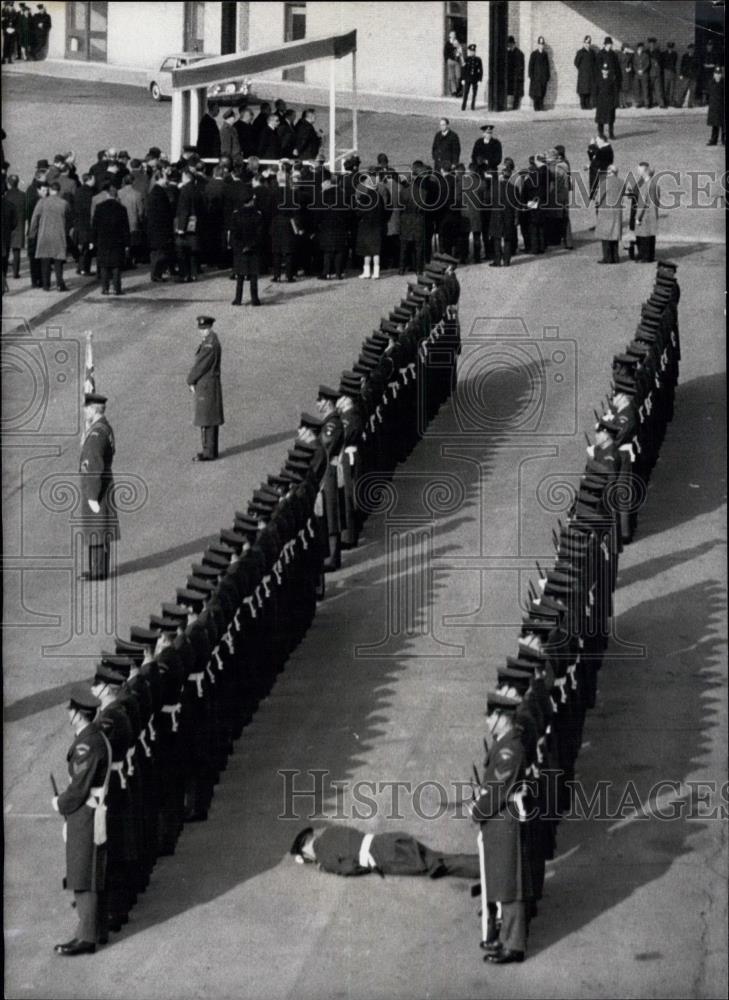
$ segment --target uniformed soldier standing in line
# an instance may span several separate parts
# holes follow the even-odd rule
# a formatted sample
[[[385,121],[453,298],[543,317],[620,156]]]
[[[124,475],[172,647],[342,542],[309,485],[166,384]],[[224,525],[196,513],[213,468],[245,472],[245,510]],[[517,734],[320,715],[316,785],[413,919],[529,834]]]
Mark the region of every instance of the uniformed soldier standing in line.
[[[68,709],[70,721],[76,736],[67,756],[70,783],[64,792],[53,798],[53,807],[65,818],[66,862],[65,888],[73,891],[78,919],[77,929],[69,941],[55,946],[54,952],[64,956],[94,953],[97,944],[106,944],[108,937],[104,897],[106,859],[105,800],[109,782],[111,755],[108,742],[94,721],[100,702],[84,684],[72,688]]]
[[[500,909],[500,928],[497,934],[490,934],[484,945],[484,960],[496,964],[524,961],[528,924],[527,904],[532,902],[533,896],[528,860],[523,857],[524,836],[515,798],[520,781],[524,779],[525,755],[520,732],[512,716],[521,702],[501,695],[490,694],[488,698],[488,726],[493,742],[489,748],[482,784],[471,807],[472,818],[482,826],[486,871],[486,887],[489,909],[496,903],[497,917]]]
[[[82,512],[81,524],[88,550],[88,569],[82,572],[80,578],[88,580],[102,580],[107,578],[110,571],[112,542],[119,539],[118,517],[113,504],[113,485],[112,466],[115,450],[114,433],[105,416],[107,397],[97,393],[87,393],[84,398],[84,414],[85,428],[82,440],[79,469],[81,482]]]
[[[202,340],[196,351],[195,361],[187,379],[187,385],[195,396],[194,425],[201,428],[202,450],[193,457],[193,461],[212,461],[218,457],[218,448],[219,426],[224,423],[222,392],[220,376],[222,350],[218,337],[212,328],[215,321],[213,317],[199,316],[197,320],[198,329],[202,332]]]

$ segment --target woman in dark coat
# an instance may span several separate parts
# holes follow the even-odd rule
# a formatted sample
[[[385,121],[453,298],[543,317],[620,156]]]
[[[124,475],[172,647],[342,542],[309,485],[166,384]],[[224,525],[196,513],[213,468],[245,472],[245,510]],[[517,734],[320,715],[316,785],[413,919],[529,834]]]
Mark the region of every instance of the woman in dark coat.
[[[320,205],[316,205],[317,229],[317,238],[322,257],[322,270],[319,278],[324,279],[336,277],[342,279],[347,248],[348,226],[348,215],[345,210],[342,189],[331,178],[327,171],[321,188]]]
[[[534,111],[544,111],[544,100],[550,76],[549,58],[545,48],[545,40],[543,36],[539,36],[537,43],[538,48],[531,53],[528,66],[528,74],[530,79],[529,96],[533,101]]]
[[[298,225],[298,207],[295,202],[289,173],[279,176],[278,187],[274,190],[273,207],[273,215],[271,229],[272,268],[273,272],[272,281],[278,283],[281,279],[282,268],[288,283],[294,282],[294,258]]]
[[[357,229],[355,249],[356,254],[363,257],[363,269],[360,278],[380,279],[380,257],[386,218],[386,212],[383,198],[376,185],[376,175],[374,170],[363,175],[355,193],[354,208],[357,220]]]
[[[260,260],[259,255],[263,220],[260,212],[256,209],[253,190],[248,188],[243,196],[244,203],[242,207],[234,211],[231,219],[228,240],[233,252],[233,269],[236,276],[236,286],[235,295],[232,305],[237,306],[242,305],[242,297],[245,278],[248,277],[250,283],[251,305],[256,306],[261,305],[258,293],[258,278],[260,271]]]
[[[116,189],[112,186],[108,188],[109,197],[97,205],[92,222],[92,245],[96,247],[97,260],[103,295],[110,294],[109,284],[113,280],[114,294],[121,295],[121,270],[125,263],[127,249],[130,244],[130,234],[127,210],[118,200]]]
[[[178,280],[185,283],[197,281],[201,241],[200,235],[204,228],[204,220],[206,206],[203,188],[195,178],[188,173],[183,173],[182,182],[180,186],[175,218],[175,246],[180,268]]]
[[[159,172],[156,176],[147,201],[147,233],[150,250],[151,280],[155,282],[162,281],[165,269],[171,265],[173,257],[174,229],[174,211],[166,190],[166,178]]]

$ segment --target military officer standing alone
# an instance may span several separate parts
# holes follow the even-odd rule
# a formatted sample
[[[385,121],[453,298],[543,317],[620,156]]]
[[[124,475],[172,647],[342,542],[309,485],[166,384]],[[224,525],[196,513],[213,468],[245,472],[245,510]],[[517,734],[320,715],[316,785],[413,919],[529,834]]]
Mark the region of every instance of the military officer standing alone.
[[[198,329],[202,332],[202,339],[195,356],[195,361],[187,378],[187,385],[195,396],[194,425],[201,428],[202,450],[193,457],[193,461],[210,461],[218,458],[218,444],[219,428],[224,422],[222,391],[220,376],[222,350],[218,337],[212,328],[215,321],[213,317],[199,316],[197,320]]]
[[[112,543],[119,538],[118,518],[113,499],[113,485],[112,466],[115,449],[114,433],[105,416],[107,397],[97,393],[87,393],[84,398],[84,416],[85,424],[80,457],[81,499],[82,508],[81,523],[88,550],[88,569],[81,573],[81,579],[101,580],[106,579],[110,573]]]
[[[94,953],[97,943],[106,943],[109,934],[105,926],[106,908],[103,900],[106,860],[105,800],[110,776],[110,748],[107,740],[94,720],[101,702],[83,685],[72,688],[68,709],[70,721],[75,733],[75,739],[67,756],[70,782],[65,791],[53,799],[53,807],[65,818],[66,862],[65,887],[73,892],[79,924],[73,937],[67,942],[55,946],[54,950],[58,955],[71,956]]]
[[[462,69],[463,96],[461,109],[466,110],[468,101],[469,91],[471,92],[471,110],[475,110],[475,106],[478,88],[480,82],[483,78],[483,64],[481,59],[476,54],[476,45],[472,43],[468,47],[468,54]]]

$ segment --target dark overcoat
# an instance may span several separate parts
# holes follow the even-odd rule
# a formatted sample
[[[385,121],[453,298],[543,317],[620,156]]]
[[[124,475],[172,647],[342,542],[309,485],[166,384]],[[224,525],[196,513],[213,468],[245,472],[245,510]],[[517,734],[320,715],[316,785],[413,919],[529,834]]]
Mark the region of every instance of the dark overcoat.
[[[724,128],[724,109],[725,105],[724,86],[724,78],[717,82],[712,75],[707,85],[708,99],[707,125],[711,127],[720,128]]]
[[[533,99],[535,98],[539,99],[544,97],[550,77],[549,57],[546,51],[535,50],[531,53],[528,68],[528,74],[530,79],[529,96]]]
[[[128,218],[128,214],[124,206],[115,198],[109,198],[98,205],[94,214],[92,224],[92,241],[95,245],[98,265],[111,268],[120,268],[124,266],[125,260],[125,248],[130,245],[130,234]]]
[[[15,208],[16,214],[16,222],[10,237],[10,247],[17,249],[23,248],[25,244],[25,212],[26,194],[17,188],[7,190],[4,197]]]
[[[586,49],[582,47],[577,52],[574,59],[574,65],[577,69],[577,73],[576,90],[578,94],[590,94],[593,89],[595,70],[595,53],[593,49]]]
[[[313,125],[308,120],[301,118],[296,125],[296,147],[298,151],[298,158],[305,160],[314,160],[318,155],[322,140],[321,137]]]
[[[212,329],[201,342],[197,349],[194,363],[187,378],[187,384],[195,388],[194,426],[221,426],[224,422],[222,391],[220,375],[222,350],[217,334]]]
[[[110,763],[107,745],[97,725],[91,723],[76,736],[67,756],[70,784],[58,798],[58,810],[66,822],[66,888],[75,891],[100,891],[105,886],[105,847],[94,843],[94,826],[95,810],[86,804],[92,788],[102,788]]]
[[[384,202],[382,196],[375,188],[361,188],[355,196],[355,212],[357,219],[357,231],[355,252],[361,256],[380,255],[385,225],[386,213]]]
[[[221,144],[220,131],[215,119],[206,112],[200,120],[196,146],[198,154],[202,158],[218,159],[221,154]]]
[[[253,206],[245,206],[233,212],[231,220],[229,233],[230,245],[233,251],[233,269],[236,274],[251,277],[258,277],[260,269],[260,262],[259,257],[263,219],[260,212]]]
[[[118,514],[114,501],[112,465],[115,452],[114,432],[103,414],[95,421],[84,435],[80,457],[81,500],[80,521],[86,541],[101,544],[102,534],[109,533],[116,539],[120,538]],[[101,506],[98,513],[93,512],[88,503],[89,499],[95,501]]]
[[[159,184],[155,184],[150,191],[147,202],[147,232],[150,249],[155,251],[170,250],[173,243],[174,231],[174,210],[166,191]]]
[[[525,60],[523,52],[516,47],[510,51],[507,47],[506,56],[506,64],[507,94],[510,94],[517,98],[523,97],[524,91],[524,82]]]
[[[76,243],[80,245],[92,242],[91,207],[96,190],[85,183],[77,192],[74,198],[73,209],[72,226]]]
[[[315,208],[317,227],[317,237],[320,250],[325,253],[334,253],[345,252],[347,245],[348,223],[348,214],[345,210],[340,190],[335,186],[322,191],[320,202]]]
[[[595,103],[596,109],[595,120],[598,125],[611,125],[615,119],[615,111],[619,104],[619,86],[617,81],[612,75],[605,78],[601,76],[596,80],[595,89]]]
[[[511,730],[495,743],[489,753],[485,768],[482,788],[474,804],[472,814],[475,821],[481,823],[484,845],[487,894],[488,900],[494,902],[523,901],[535,898],[531,875],[532,869],[527,853],[526,824],[519,820],[513,794],[518,788],[525,768],[525,754],[520,736]]]

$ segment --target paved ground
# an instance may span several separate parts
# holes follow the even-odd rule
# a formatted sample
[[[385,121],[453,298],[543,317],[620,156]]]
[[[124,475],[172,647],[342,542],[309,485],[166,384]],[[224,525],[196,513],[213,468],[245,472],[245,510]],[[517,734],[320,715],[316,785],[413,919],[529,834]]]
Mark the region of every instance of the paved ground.
[[[469,267],[462,272],[465,345],[458,410],[448,406],[396,479],[397,508],[369,520],[362,548],[347,557],[309,633],[236,748],[206,824],[185,830],[175,857],[162,860],[128,927],[100,957],[65,964],[50,953],[72,920],[60,887],[62,856],[59,819],[49,811],[48,771],[62,775],[68,735],[62,706],[70,682],[90,674],[92,658],[107,641],[99,633],[72,637],[73,569],[63,497],[47,477],[75,471],[78,445],[63,389],[50,393],[46,421],[34,434],[3,439],[6,578],[4,641],[7,996],[20,997],[439,997],[532,996],[717,997],[726,993],[726,824],[706,818],[564,823],[526,965],[505,971],[488,968],[479,960],[477,911],[464,883],[393,879],[341,880],[291,865],[284,854],[301,820],[283,819],[283,769],[325,769],[324,806],[336,805],[331,780],[439,782],[423,788],[420,812],[403,796],[401,820],[359,821],[367,829],[406,828],[434,845],[471,850],[473,831],[459,813],[456,782],[467,778],[480,750],[486,692],[514,640],[518,609],[535,557],[546,560],[560,496],[545,477],[578,473],[591,410],[607,387],[610,357],[628,338],[654,272],[634,265],[598,269],[585,213],[575,213],[578,249],[500,271]],[[197,286],[152,287],[140,273],[128,280],[129,296],[113,302],[80,288],[39,326],[59,325],[66,340],[94,329],[101,389],[108,392],[118,443],[116,471],[144,481],[140,510],[123,517],[116,623],[121,634],[171,596],[191,561],[267,471],[279,466],[296,420],[320,380],[330,381],[351,360],[363,335],[403,290],[403,280],[264,287],[265,309],[230,310],[228,279],[211,276]],[[688,781],[724,780],[726,748],[725,577],[725,410],[721,222],[717,211],[684,208],[666,214],[664,252],[680,263],[684,357],[676,411],[636,537],[622,558],[612,656],[602,671],[599,707],[590,718],[578,770],[588,790],[609,779],[613,807],[631,778],[643,803],[658,779],[680,782],[679,799],[697,802]],[[192,318],[203,309],[217,314],[224,350],[224,461],[208,467],[187,464],[196,444],[184,379],[196,341]],[[680,169],[712,169],[702,126],[693,118],[677,140],[646,120],[619,148],[631,163],[649,148]],[[412,530],[433,532],[423,561],[407,566],[386,540],[401,517]],[[400,120],[372,117],[367,148],[407,151]],[[100,123],[103,109],[84,96],[63,111],[63,139],[84,135],[79,118]],[[114,103],[103,114],[118,145],[149,145],[141,105],[134,131],[117,136],[125,115]],[[35,317],[55,300],[14,291],[5,301],[5,316]],[[391,635],[386,624],[396,583],[417,611]],[[508,137],[521,153],[557,140],[549,125]],[[548,373],[545,392],[535,396],[523,365],[540,350]],[[19,420],[20,374],[6,374],[6,419]],[[7,106],[14,126],[39,98],[26,92]],[[423,507],[423,487],[450,475],[433,508]],[[429,138],[433,123],[408,121],[414,149]],[[570,148],[583,149],[585,136],[570,122],[559,129]],[[541,332],[558,327],[563,359]]]

